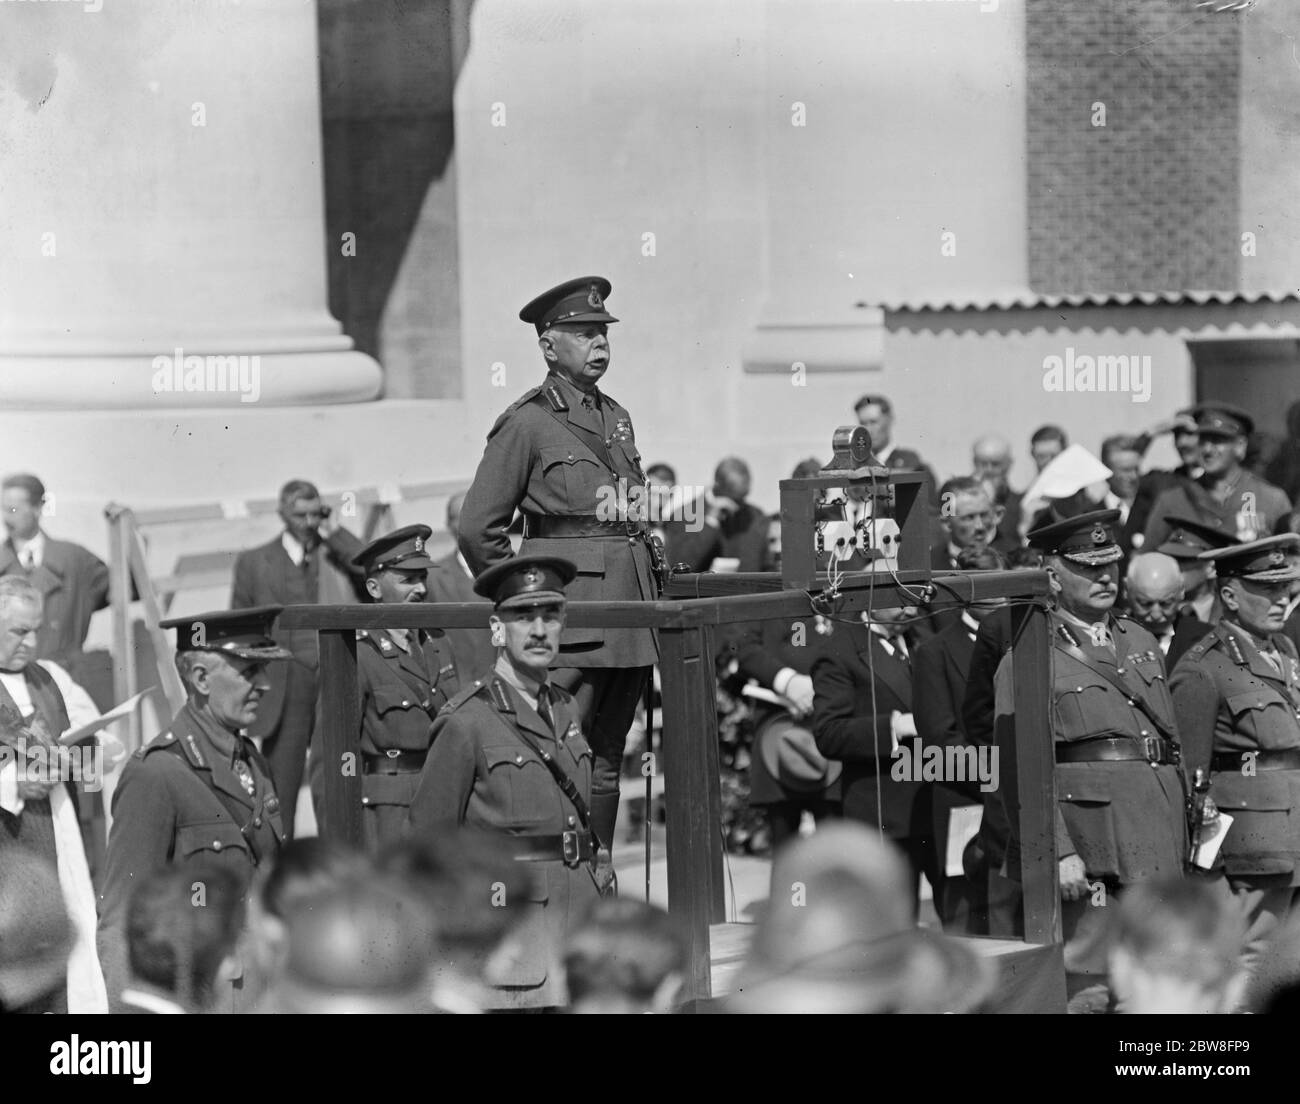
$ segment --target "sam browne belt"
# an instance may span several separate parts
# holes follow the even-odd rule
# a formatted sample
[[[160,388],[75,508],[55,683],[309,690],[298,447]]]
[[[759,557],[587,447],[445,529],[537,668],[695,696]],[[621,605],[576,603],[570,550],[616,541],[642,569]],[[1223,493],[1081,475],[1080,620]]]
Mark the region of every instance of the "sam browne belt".
[[[1242,772],[1253,757],[1255,770],[1300,770],[1300,749],[1293,749],[1222,752],[1214,753],[1211,758],[1211,770],[1218,772]]]
[[[605,521],[594,515],[557,516],[529,514],[525,513],[523,535],[527,539],[551,539],[592,537],[627,538],[645,534],[647,530],[642,521]]]
[[[395,749],[389,749],[379,753],[362,753],[363,774],[399,774],[420,772],[428,755],[427,750],[419,750],[403,751]]]
[[[571,830],[559,834],[519,835],[505,837],[508,848],[516,861],[563,861],[567,866],[575,867],[584,862],[590,862],[595,854],[591,834],[585,831]]]
[[[1177,756],[1174,748],[1160,736],[1139,737],[1124,735],[1116,735],[1055,744],[1056,763],[1143,761],[1156,765],[1177,763]]]

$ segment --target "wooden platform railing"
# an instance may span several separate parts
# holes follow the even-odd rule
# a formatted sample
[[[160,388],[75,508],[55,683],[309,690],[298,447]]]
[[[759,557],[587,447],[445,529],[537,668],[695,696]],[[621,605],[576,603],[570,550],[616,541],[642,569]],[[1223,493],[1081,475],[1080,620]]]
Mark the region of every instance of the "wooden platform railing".
[[[277,498],[259,498],[136,510],[114,502],[104,507],[109,533],[109,559],[115,698],[119,702],[150,686],[161,685],[173,713],[184,703],[184,691],[172,662],[173,648],[159,624],[167,615],[174,597],[182,591],[230,587],[237,549],[224,549],[182,556],[169,576],[149,575],[144,534],[150,527],[236,521],[274,515],[280,506]],[[322,497],[344,524],[360,518],[361,540],[370,541],[384,521],[391,521],[393,507],[401,502],[432,499],[465,490],[465,479],[432,481],[323,493]],[[156,671],[140,672],[130,607],[133,599],[142,602],[142,624],[152,646]],[[139,714],[132,716],[128,747],[137,748],[141,740]]]
[[[665,778],[669,910],[681,918],[690,943],[686,999],[710,996],[709,924],[724,921],[720,788],[712,633],[721,626],[772,619],[793,619],[813,613],[807,592],[781,590],[779,576],[701,576],[677,576],[669,593],[692,596],[655,602],[570,603],[567,624],[585,628],[653,627],[658,631],[663,705],[663,765]],[[1049,726],[1048,641],[1044,601],[1049,588],[1042,571],[955,573],[935,576],[938,595],[929,608],[942,609],[994,598],[1013,598],[1013,670],[1016,720],[1015,771],[1018,784],[1026,943],[1060,943],[1061,933],[1054,832],[1054,761]],[[360,701],[356,676],[356,629],[484,627],[486,612],[481,603],[289,607],[279,616],[282,628],[318,631],[320,644],[321,749],[328,763],[359,762]],[[361,775],[327,770],[322,834],[353,843],[361,839]],[[845,589],[837,597],[833,616],[853,616],[868,608],[885,609],[913,603],[893,580],[880,579],[870,588]]]

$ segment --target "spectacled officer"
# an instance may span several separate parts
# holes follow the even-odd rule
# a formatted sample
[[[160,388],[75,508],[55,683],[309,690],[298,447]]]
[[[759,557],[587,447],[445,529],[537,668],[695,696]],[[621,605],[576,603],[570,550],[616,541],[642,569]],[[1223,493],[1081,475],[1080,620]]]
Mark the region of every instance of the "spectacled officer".
[[[548,668],[558,652],[565,616],[565,587],[575,578],[575,565],[558,557],[522,556],[488,569],[476,579],[475,591],[495,602],[490,624],[499,655],[494,670],[464,688],[443,708],[434,724],[433,744],[410,810],[412,831],[417,837],[454,825],[505,834],[516,859],[531,864],[533,889],[521,930],[489,971],[488,980],[498,987],[501,1007],[547,1007],[566,1001],[559,957],[564,935],[576,926],[600,894],[608,864],[589,814],[593,755],[580,727],[574,699],[550,678]]]
[[[433,718],[459,688],[458,675],[445,633],[418,629],[357,630],[358,681],[362,712],[360,747],[363,777],[363,840],[370,851],[395,841],[405,834],[408,810],[431,744]],[[425,551],[432,529],[421,524],[403,527],[369,543],[352,560],[364,572],[367,597],[382,604],[424,603],[427,598],[427,572],[434,564]]]
[[[245,731],[256,721],[259,705],[268,688],[266,664],[291,658],[292,653],[276,644],[271,634],[279,605],[201,614],[162,622],[162,627],[177,629],[175,664],[187,691],[187,701],[166,730],[136,752],[127,763],[114,793],[100,916],[101,953],[112,996],[125,981],[125,916],[131,889],[158,866],[198,858],[212,861],[234,873],[245,892],[257,868],[274,862],[284,838],[281,808],[267,763]]]
[[[612,285],[600,276],[572,279],[538,296],[520,311],[520,319],[535,326],[549,375],[507,409],[494,426],[461,512],[459,547],[476,575],[512,555],[507,530],[517,509],[525,521],[522,554],[566,557],[579,572],[568,595],[574,601],[655,600],[660,592],[654,573],[664,567],[644,519],[618,508],[620,502],[645,501],[645,478],[629,412],[597,387],[609,366],[608,324],[618,321],[604,307]],[[627,736],[659,651],[651,628],[607,629],[589,628],[564,632],[554,681],[574,695],[595,755],[592,800],[593,819],[602,838],[612,839],[617,815],[620,769]]]
[[[1052,682],[1051,707],[1058,804],[1055,818],[1068,991],[1086,1004],[1105,998],[1107,909],[1129,884],[1183,874],[1186,851],[1186,823],[1182,782],[1178,768],[1178,743],[1163,657],[1153,636],[1136,622],[1114,614],[1122,552],[1117,540],[1118,509],[1088,512],[1032,531],[1028,544],[1042,552],[1056,604],[1050,619]],[[1004,783],[1013,765],[1003,762]],[[1013,829],[1019,815],[1008,807]]]
[[[1209,634],[1192,646],[1177,665],[1172,680],[1173,697],[1184,745],[1185,769],[1190,780],[1199,768],[1208,775],[1213,805],[1233,819],[1220,848],[1224,871],[1248,918],[1247,959],[1253,962],[1270,933],[1286,921],[1300,885],[1300,668],[1294,644],[1282,633],[1289,590],[1298,573],[1292,558],[1300,547],[1300,536],[1286,534],[1201,553],[1216,569],[1222,615]]]

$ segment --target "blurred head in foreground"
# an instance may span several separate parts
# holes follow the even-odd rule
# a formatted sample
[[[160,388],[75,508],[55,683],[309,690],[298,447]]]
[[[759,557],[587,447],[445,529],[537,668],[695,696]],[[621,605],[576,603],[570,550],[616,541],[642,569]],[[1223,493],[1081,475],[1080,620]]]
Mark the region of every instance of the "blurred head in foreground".
[[[55,870],[52,865],[35,853],[23,847],[11,847],[4,850],[0,868],[0,1012],[44,1011],[44,1002],[65,986],[67,961],[74,943],[74,934]]]
[[[815,834],[794,841],[776,855],[771,894],[756,928],[750,954],[727,1005],[731,1011],[765,1013],[931,1013],[972,1011],[990,994],[994,982],[992,966],[962,945],[912,923],[910,882],[901,854],[863,826],[842,822],[819,826]]]
[[[1209,883],[1179,878],[1129,886],[1114,915],[1109,959],[1111,986],[1120,1013],[1225,1013],[1233,1010],[1242,998],[1246,977],[1239,965],[1245,932],[1239,906],[1222,885],[1217,890]]]
[[[493,957],[503,948],[533,895],[530,864],[515,861],[497,836],[471,830],[452,828],[405,840],[384,852],[379,859],[380,869],[419,897],[438,934],[438,950],[431,978],[432,1003],[438,1010],[455,1013],[475,1013],[500,1003],[492,998],[489,976]]]
[[[686,946],[675,922],[664,910],[632,899],[609,898],[599,901],[584,924],[567,939],[564,958],[571,1012],[586,1014],[638,1014],[671,1012],[677,1002],[686,970]]]

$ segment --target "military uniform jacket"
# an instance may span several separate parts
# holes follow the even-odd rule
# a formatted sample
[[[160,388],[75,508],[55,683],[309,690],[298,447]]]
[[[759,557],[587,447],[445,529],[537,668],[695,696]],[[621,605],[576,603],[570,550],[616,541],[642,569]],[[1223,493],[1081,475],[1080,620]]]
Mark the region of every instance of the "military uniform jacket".
[[[512,555],[507,531],[516,511],[556,517],[600,515],[615,509],[620,486],[644,488],[645,480],[629,414],[620,404],[598,390],[588,397],[554,373],[540,386],[529,391],[503,413],[489,433],[487,446],[461,509],[459,547],[474,574]],[[520,554],[561,556],[576,564],[578,575],[565,590],[569,601],[619,601],[654,600],[658,597],[647,546],[640,537],[530,538],[524,541]],[[609,629],[565,629],[561,639],[560,666],[629,668],[653,665],[659,654],[652,629]]]
[[[515,689],[491,673],[467,687],[442,710],[434,724],[434,741],[409,813],[413,834],[456,825],[512,835],[555,835],[582,827],[576,811],[540,758],[521,740],[520,731],[550,754],[573,781],[583,800],[590,800],[592,751],[583,735],[572,697],[552,683],[552,714],[560,740]],[[560,1004],[566,1001],[558,954],[564,937],[583,917],[599,895],[588,863],[571,867],[558,860],[530,862],[533,890],[515,958],[503,974],[490,979],[499,987],[504,1007],[537,1007]]]
[[[1172,765],[1153,766],[1145,761],[1057,763],[1056,845],[1059,859],[1077,853],[1090,877],[1111,878],[1126,883],[1182,874],[1186,852],[1186,817],[1179,769]],[[1054,613],[1051,618],[1052,662],[1052,735],[1057,745],[1110,735],[1159,736],[1158,726],[1134,703],[1143,700],[1169,734],[1176,728],[1163,660],[1152,634],[1131,620],[1112,617],[1108,622],[1115,648],[1095,644],[1086,630]],[[1127,696],[1098,672],[1107,667],[1127,688]]]
[[[1154,549],[1168,537],[1171,527],[1167,519],[1170,515],[1202,519],[1208,524],[1217,524],[1226,532],[1248,541],[1272,534],[1277,523],[1290,512],[1291,504],[1284,492],[1250,472],[1242,470],[1235,488],[1221,504],[1206,487],[1203,480],[1184,479],[1160,493],[1155,502],[1146,526],[1143,548]]]
[[[1291,885],[1300,882],[1300,770],[1255,770],[1249,752],[1300,749],[1300,665],[1290,641],[1280,633],[1272,637],[1284,670],[1279,673],[1261,652],[1252,637],[1221,622],[1187,651],[1174,671],[1172,681],[1174,702],[1184,743],[1184,763],[1189,779],[1197,767],[1208,768],[1211,754],[1238,754],[1242,765],[1236,770],[1210,772],[1212,798],[1219,808],[1235,818],[1220,849],[1226,872],[1231,875],[1291,875]]]
[[[457,670],[443,633],[412,633],[410,653],[401,649],[385,630],[357,630],[358,683],[362,713],[360,746],[364,758],[382,757],[388,752],[422,752],[430,748],[434,717],[458,689]],[[370,825],[367,836],[380,843],[400,836],[420,772],[377,773],[363,772],[363,803],[369,820],[384,822]]]
[[[200,857],[231,869],[247,887],[257,866],[274,862],[283,838],[280,807],[266,762],[248,737],[231,736],[244,742],[255,793],[249,796],[233,768],[231,753],[220,753],[189,704],[174,717],[171,727],[133,754],[124,767],[112,800],[113,821],[109,838],[100,913],[101,954],[108,977],[111,994],[125,981],[124,926],[129,895],[138,880],[162,865]]]

